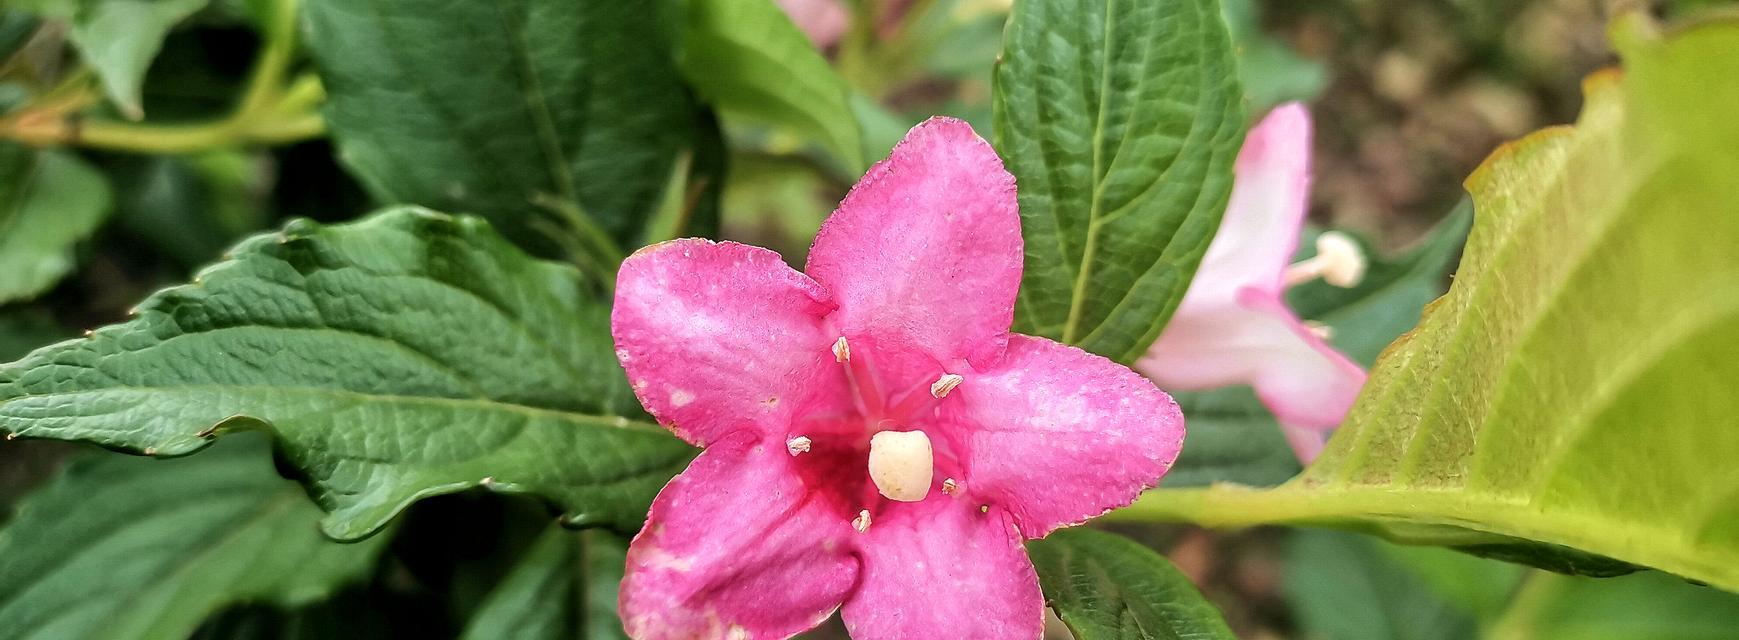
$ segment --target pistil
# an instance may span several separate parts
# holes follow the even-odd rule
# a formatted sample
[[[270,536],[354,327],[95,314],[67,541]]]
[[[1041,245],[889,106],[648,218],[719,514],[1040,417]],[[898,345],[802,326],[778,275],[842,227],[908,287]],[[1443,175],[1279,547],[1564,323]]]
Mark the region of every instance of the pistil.
[[[905,502],[923,501],[929,491],[934,472],[934,455],[929,437],[923,431],[883,431],[871,437],[868,464],[870,477],[880,493],[888,499]]]
[[[1357,285],[1363,278],[1367,265],[1365,257],[1358,244],[1344,233],[1330,231],[1320,234],[1316,241],[1317,252],[1315,256],[1291,265],[1285,270],[1284,283],[1289,287],[1319,278],[1336,287],[1349,288]]]

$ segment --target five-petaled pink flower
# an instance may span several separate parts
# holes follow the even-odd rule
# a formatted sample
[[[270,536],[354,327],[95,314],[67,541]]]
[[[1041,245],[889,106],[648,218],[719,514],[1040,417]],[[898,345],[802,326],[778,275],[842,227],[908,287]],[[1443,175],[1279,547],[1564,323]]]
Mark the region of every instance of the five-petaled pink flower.
[[[918,126],[855,187],[817,235],[804,274],[791,269],[771,250],[690,238],[645,248],[622,264],[612,322],[618,354],[642,403],[661,423],[705,451],[660,493],[630,550],[619,602],[626,627],[634,638],[780,638],[814,627],[838,609],[855,638],[1039,638],[1043,617],[1042,593],[1021,543],[1126,504],[1158,481],[1178,454],[1184,430],[1178,407],[1149,381],[1123,366],[1067,345],[1008,332],[1024,261],[1014,183],[992,148],[961,121],[936,117]]]
[[[1287,286],[1318,277],[1338,286],[1352,286],[1363,276],[1364,262],[1357,245],[1337,233],[1326,233],[1317,240],[1318,256],[1291,266],[1307,209],[1311,131],[1310,116],[1302,105],[1290,104],[1277,108],[1250,132],[1237,160],[1234,187],[1221,224],[1181,304],[1155,344],[1135,366],[1168,390],[1199,390],[1248,383],[1277,418],[1299,458],[1307,463],[1323,449],[1328,431],[1339,425],[1355,400],[1366,376],[1360,367],[1325,343],[1320,330],[1304,323],[1287,307],[1282,297]]]

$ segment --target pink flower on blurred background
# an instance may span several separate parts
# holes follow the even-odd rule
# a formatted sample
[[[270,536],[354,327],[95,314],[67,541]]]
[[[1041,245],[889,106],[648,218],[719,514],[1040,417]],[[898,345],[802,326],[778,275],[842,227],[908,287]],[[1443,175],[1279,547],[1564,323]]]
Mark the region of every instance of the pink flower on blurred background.
[[[630,550],[619,602],[626,627],[635,638],[783,638],[820,624],[837,608],[855,638],[1039,638],[1043,620],[1042,593],[1021,543],[1126,504],[1162,477],[1178,453],[1184,431],[1178,407],[1149,380],[1107,359],[1055,342],[1008,332],[1024,261],[1014,182],[990,146],[961,121],[937,117],[918,126],[855,187],[817,235],[804,274],[791,269],[774,252],[741,244],[693,239],[671,241],[639,251],[622,265],[612,323],[619,356],[642,403],[661,423],[705,451],[660,493]]]
[[[1306,214],[1310,177],[1311,122],[1305,107],[1295,103],[1278,107],[1250,132],[1236,162],[1234,186],[1223,221],[1175,315],[1137,368],[1168,390],[1201,390],[1240,384],[1252,385],[1263,403],[1275,414],[1299,458],[1307,463],[1323,449],[1327,434],[1343,420],[1366,378],[1360,367],[1325,343],[1325,330],[1301,321],[1283,302],[1285,288],[1317,277],[1342,288],[1353,286],[1362,278],[1365,264],[1357,244],[1333,231],[1317,239],[1317,257],[1291,265]]]

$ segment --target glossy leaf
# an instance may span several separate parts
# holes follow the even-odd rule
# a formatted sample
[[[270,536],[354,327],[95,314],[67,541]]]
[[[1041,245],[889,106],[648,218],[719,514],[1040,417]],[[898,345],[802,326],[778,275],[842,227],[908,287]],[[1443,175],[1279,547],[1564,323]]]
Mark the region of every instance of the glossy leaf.
[[[137,318],[96,330],[89,337],[45,348],[0,369],[0,428],[21,436],[75,440],[158,455],[190,454],[226,431],[261,429],[274,433],[281,456],[304,475],[314,497],[330,513],[322,526],[332,536],[347,540],[371,534],[407,504],[421,497],[474,487],[544,496],[566,509],[572,522],[639,528],[652,495],[689,459],[692,450],[654,425],[636,420],[641,414],[614,357],[605,307],[573,268],[529,259],[476,218],[455,218],[415,208],[400,208],[340,227],[295,221],[279,233],[253,238],[232,251],[232,258],[202,272],[192,284],[161,291],[139,305]]]
[[[1164,557],[1121,536],[1089,529],[1073,528],[1056,531],[1044,539],[1028,543],[1028,551],[1039,574],[1045,600],[1079,640],[1230,639],[1234,637],[1217,609],[1205,600],[1193,584]]]
[[[1739,396],[1730,391],[1739,374],[1739,251],[1739,181],[1739,125],[1721,105],[1739,103],[1739,57],[1739,20],[1712,21],[1661,34],[1642,17],[1632,15],[1614,27],[1626,70],[1591,77],[1584,112],[1575,127],[1544,131],[1498,151],[1468,182],[1476,207],[1475,226],[1450,293],[1432,305],[1416,331],[1386,349],[1356,407],[1324,453],[1299,479],[1265,492],[1230,486],[1153,493],[1128,513],[1213,524],[1310,523],[1370,530],[1404,541],[1449,545],[1562,570],[1615,574],[1636,563],[1739,591],[1739,466]]]
[[[520,244],[545,253],[560,249],[592,256],[607,273],[640,236],[641,226],[657,207],[673,165],[701,134],[699,111],[683,87],[671,56],[675,41],[674,2],[570,2],[562,0],[516,0],[454,3],[435,0],[309,0],[306,5],[308,48],[319,64],[327,93],[326,118],[342,159],[380,202],[416,204],[485,216]]]
[[[616,591],[624,573],[626,544],[600,532],[573,532],[554,526],[539,537],[485,601],[466,629],[462,638],[480,640],[499,638],[549,639],[582,638],[602,640],[626,637],[616,613]]]
[[[994,105],[997,148],[1018,182],[1026,260],[1015,323],[1016,331],[1054,338],[1126,363],[1134,361],[1154,341],[1181,299],[1216,229],[1230,190],[1233,163],[1242,140],[1244,117],[1232,50],[1217,0],[1093,0],[1033,0],[1015,3],[995,77]]]
[[[705,101],[722,111],[723,115],[790,129],[823,146],[852,174],[860,173],[868,166],[848,87],[788,16],[772,0],[692,0],[688,3],[680,63],[684,76]]]
[[[315,525],[321,514],[296,484],[278,477],[263,439],[250,438],[226,443],[196,458],[162,461],[98,453],[75,461],[60,477],[24,501],[17,516],[0,533],[0,638],[139,639],[186,637],[208,615],[232,603],[257,601],[292,606],[318,601],[344,585],[370,575],[385,538],[344,545],[322,538]]]
[[[30,298],[50,288],[75,267],[73,245],[93,232],[109,214],[111,199],[109,188],[102,174],[77,156],[59,150],[36,150],[9,143],[0,143],[0,303]]]

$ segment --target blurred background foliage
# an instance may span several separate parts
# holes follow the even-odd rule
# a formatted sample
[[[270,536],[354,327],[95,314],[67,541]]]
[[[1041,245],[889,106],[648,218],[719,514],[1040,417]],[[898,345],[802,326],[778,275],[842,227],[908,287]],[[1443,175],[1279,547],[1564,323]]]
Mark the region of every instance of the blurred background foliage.
[[[91,212],[81,241],[68,243],[60,271],[17,283],[0,273],[0,323],[0,359],[9,361],[32,349],[124,317],[129,307],[157,288],[182,281],[240,238],[297,217],[340,222],[374,206],[366,190],[341,167],[312,110],[322,97],[304,53],[265,51],[271,30],[285,28],[266,2],[181,0],[152,3],[152,13],[70,28],[53,0],[18,0],[0,8],[0,191],[0,234],[15,233],[30,198],[76,198]],[[1603,27],[1617,9],[1641,3],[1603,0],[1223,0],[1238,48],[1251,115],[1290,99],[1310,102],[1317,126],[1312,218],[1319,225],[1353,230],[1385,258],[1372,273],[1381,291],[1294,290],[1292,302],[1308,317],[1321,318],[1373,294],[1393,313],[1338,332],[1338,345],[1365,363],[1417,318],[1417,309],[1437,293],[1466,229],[1461,180],[1501,142],[1576,117],[1582,76],[1614,62]],[[1239,637],[1452,640],[1463,638],[1739,638],[1739,597],[1652,572],[1601,581],[1555,575],[1439,549],[1408,548],[1345,533],[1273,529],[1230,534],[1184,527],[1118,526],[1118,530],[1165,552],[1222,610]],[[550,522],[530,501],[471,493],[429,500],[410,510],[393,545],[382,554],[373,585],[298,612],[243,606],[209,622],[201,637],[378,637],[384,628],[406,637],[451,636],[496,586],[539,578],[503,574],[521,554],[548,554],[606,565],[623,543],[604,533],[589,534],[584,550],[537,541]],[[880,158],[908,126],[932,114],[955,115],[989,131],[992,64],[997,56],[1008,0],[866,0],[839,5],[846,14],[810,33],[852,91],[864,158]],[[726,115],[721,236],[775,248],[799,266],[814,232],[862,169],[841,162],[799,132],[768,128]],[[1242,390],[1180,397],[1191,413],[1191,449],[1168,484],[1192,484],[1192,464],[1211,465],[1218,450],[1247,467],[1204,474],[1272,485],[1298,470],[1280,438],[1247,438],[1272,422]],[[0,441],[0,521],[81,447],[61,443]],[[78,145],[61,146],[30,117],[47,109],[93,123]],[[608,607],[609,581],[543,586]],[[87,178],[75,193],[43,193],[47,180],[20,178],[51,170]],[[1663,15],[1721,9],[1730,2],[1683,0],[1649,5]],[[268,109],[249,102],[260,87],[259,61],[277,55]],[[74,52],[107,43],[87,67]]]

